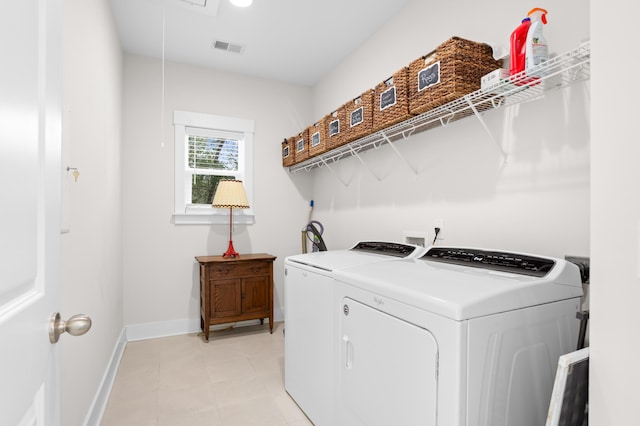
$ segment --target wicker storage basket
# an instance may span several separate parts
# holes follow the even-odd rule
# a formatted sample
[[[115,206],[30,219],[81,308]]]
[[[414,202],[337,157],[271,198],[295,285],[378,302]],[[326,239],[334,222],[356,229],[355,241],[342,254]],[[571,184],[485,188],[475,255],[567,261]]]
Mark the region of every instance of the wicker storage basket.
[[[282,163],[283,167],[288,167],[294,164],[295,160],[294,146],[294,142],[295,138],[294,137],[290,137],[284,139],[282,143]]]
[[[377,131],[407,119],[412,115],[409,112],[409,104],[407,83],[408,75],[408,68],[404,67],[392,75],[392,77],[376,85],[374,90],[373,113],[373,131]]]
[[[309,157],[311,157],[323,153],[327,151],[326,136],[325,131],[326,131],[324,123],[325,119],[324,117],[307,128],[309,136]]]
[[[325,118],[325,132],[327,144],[327,150],[333,149],[345,143],[346,117],[344,105],[329,114]]]
[[[294,163],[298,163],[303,161],[309,158],[309,133],[308,128],[302,131],[295,136],[294,151]]]
[[[363,93],[358,97],[344,104],[346,122],[345,123],[345,143],[367,136],[373,132],[373,101],[374,91],[371,89]]]
[[[440,45],[432,52],[415,60],[409,64],[409,111],[413,114],[420,114],[480,89],[481,78],[486,74],[501,67],[501,61],[494,60],[492,49],[489,45],[468,40],[457,37],[453,37]]]

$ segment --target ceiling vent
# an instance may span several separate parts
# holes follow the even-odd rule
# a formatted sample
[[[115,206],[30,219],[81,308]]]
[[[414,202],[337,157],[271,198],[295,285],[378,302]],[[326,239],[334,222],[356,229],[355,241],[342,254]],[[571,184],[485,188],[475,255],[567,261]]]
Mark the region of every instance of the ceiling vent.
[[[235,53],[239,53],[237,54],[243,53],[244,49],[245,46],[228,42],[217,40],[212,43],[212,48],[216,49],[230,52]]]

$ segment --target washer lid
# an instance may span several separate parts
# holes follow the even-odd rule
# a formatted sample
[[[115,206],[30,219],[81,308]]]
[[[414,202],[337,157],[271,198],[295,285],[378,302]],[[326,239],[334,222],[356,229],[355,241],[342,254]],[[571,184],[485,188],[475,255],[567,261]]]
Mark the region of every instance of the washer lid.
[[[391,242],[362,241],[355,244],[351,249],[337,250],[332,250],[288,256],[286,261],[305,265],[329,271],[366,264],[393,259],[418,257],[425,253],[425,248],[413,245]]]
[[[429,259],[428,253],[420,259],[405,259],[348,268],[335,272],[335,278],[340,281],[436,314],[459,321],[566,299],[580,297],[582,293],[580,274],[577,266],[562,259],[533,257],[544,260],[540,265],[549,265],[548,261],[553,262],[543,276],[510,272],[481,266],[479,262],[471,266]],[[522,256],[518,254],[490,251],[507,255]]]

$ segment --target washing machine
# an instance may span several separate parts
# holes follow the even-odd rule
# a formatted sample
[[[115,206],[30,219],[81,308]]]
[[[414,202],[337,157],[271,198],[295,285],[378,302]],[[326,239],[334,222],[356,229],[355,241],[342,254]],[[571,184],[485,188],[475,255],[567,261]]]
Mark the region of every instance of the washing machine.
[[[413,245],[391,242],[363,241],[356,243],[351,249],[315,252],[290,256],[285,259],[284,266],[285,331],[284,360],[285,389],[312,422],[317,425],[334,425],[334,419],[337,348],[335,341],[336,330],[335,322],[338,317],[333,309],[334,295],[334,273],[343,268],[368,265],[402,258],[406,259],[419,257],[426,252],[425,248]]]
[[[337,316],[338,370],[336,380],[335,425],[472,426],[537,426],[545,423],[559,356],[575,349],[578,336],[579,322],[576,318],[582,293],[580,273],[577,266],[562,259],[483,249],[444,247],[431,247],[423,257],[346,268],[335,272],[336,286],[334,300]]]

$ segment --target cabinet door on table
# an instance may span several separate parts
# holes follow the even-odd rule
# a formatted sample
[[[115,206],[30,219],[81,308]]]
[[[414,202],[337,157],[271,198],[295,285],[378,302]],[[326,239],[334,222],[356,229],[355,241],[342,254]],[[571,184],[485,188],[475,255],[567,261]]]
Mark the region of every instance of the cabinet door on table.
[[[259,276],[257,277],[246,278],[242,280],[242,313],[250,313],[269,312],[270,303],[269,292],[269,276]]]
[[[211,311],[215,318],[222,318],[240,315],[242,312],[242,304],[241,279],[227,279],[225,280],[216,280],[214,285],[212,286]]]

